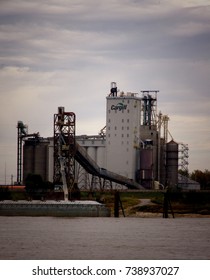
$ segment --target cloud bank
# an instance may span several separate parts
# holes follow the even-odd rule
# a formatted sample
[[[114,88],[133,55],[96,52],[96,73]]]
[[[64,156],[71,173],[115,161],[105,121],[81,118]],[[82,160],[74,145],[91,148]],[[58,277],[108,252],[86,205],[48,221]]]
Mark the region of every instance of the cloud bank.
[[[158,109],[170,117],[169,129],[177,142],[189,143],[189,154],[190,170],[199,169],[210,169],[210,131],[209,127],[210,115],[209,111],[210,105],[209,91],[210,82],[210,6],[207,1],[156,1],[112,0],[100,2],[93,0],[56,1],[52,0],[40,1],[12,0],[0,2],[0,98],[1,102],[0,119],[0,183],[4,183],[6,174],[8,184],[12,173],[16,177],[16,124],[19,119],[28,124],[30,133],[39,131],[43,137],[52,135],[53,127],[53,114],[57,112],[57,106],[65,106],[66,110],[75,112],[77,116],[77,134],[96,134],[105,124],[105,110],[106,102],[105,98],[109,91],[110,81],[116,81],[120,90],[138,92],[144,89],[158,89]]]

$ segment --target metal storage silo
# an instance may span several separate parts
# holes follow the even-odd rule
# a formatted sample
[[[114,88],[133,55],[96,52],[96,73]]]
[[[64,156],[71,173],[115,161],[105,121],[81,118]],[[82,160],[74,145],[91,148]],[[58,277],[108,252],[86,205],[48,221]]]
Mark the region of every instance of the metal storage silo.
[[[96,161],[96,147],[94,146],[90,146],[87,148],[87,152],[89,156],[90,156],[92,160]]]
[[[152,188],[153,178],[153,150],[149,148],[150,149],[144,149],[140,151],[140,179],[142,186],[143,186],[148,189],[150,189]]]
[[[34,143],[32,141],[28,140],[26,140],[23,147],[23,182],[25,182],[25,180],[28,174],[30,174],[34,173]]]
[[[43,180],[46,181],[48,180],[48,143],[44,142],[40,142],[37,146],[36,144],[35,155],[35,173],[41,175]]]
[[[41,175],[42,179],[45,181],[49,180],[48,179],[48,156],[49,158],[48,151],[49,141],[39,139],[39,141],[33,138],[26,139],[23,148],[23,180],[25,181],[26,178],[28,174],[37,174]]]
[[[97,149],[97,161],[96,161],[99,167],[100,167],[104,168],[105,166],[105,147],[103,146],[98,146]]]
[[[166,186],[174,188],[177,187],[178,181],[178,143],[174,142],[176,141],[171,140],[170,142],[166,144]]]
[[[48,149],[49,158],[48,169],[48,181],[53,182],[53,174],[54,164],[54,160],[53,156],[54,154],[54,150],[53,141],[51,137],[50,142]]]

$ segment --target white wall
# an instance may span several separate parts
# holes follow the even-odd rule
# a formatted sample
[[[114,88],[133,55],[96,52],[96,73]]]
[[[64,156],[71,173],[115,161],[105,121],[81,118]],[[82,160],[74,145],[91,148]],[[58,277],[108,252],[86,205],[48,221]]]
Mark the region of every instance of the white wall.
[[[136,163],[138,151],[136,148],[139,144],[140,138],[140,126],[141,104],[141,99],[134,96],[125,96],[123,97],[107,97],[107,109],[106,126],[107,124],[106,133],[106,168],[111,171],[130,178],[135,180]]]

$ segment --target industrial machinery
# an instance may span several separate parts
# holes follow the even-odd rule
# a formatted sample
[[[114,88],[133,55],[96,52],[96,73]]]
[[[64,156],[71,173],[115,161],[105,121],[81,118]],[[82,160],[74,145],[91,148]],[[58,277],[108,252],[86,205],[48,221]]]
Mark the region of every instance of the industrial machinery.
[[[65,112],[64,107],[58,107],[58,111],[54,116],[54,132],[53,137],[41,138],[36,134],[32,134],[33,138],[25,141],[24,148],[24,164],[25,175],[31,172],[42,175],[43,180],[53,182],[56,189],[62,188],[64,192],[64,199],[71,199],[71,194],[80,189],[100,189],[100,190],[117,188],[140,189],[144,188],[150,189],[156,188],[155,183],[163,188],[164,186],[169,185],[175,188],[177,187],[178,167],[177,143],[175,143],[168,129],[168,125],[169,117],[161,113],[157,114],[157,96],[158,90],[141,90],[142,96],[138,93],[124,92],[119,91],[115,82],[112,82],[110,92],[106,98],[106,124],[101,130],[98,135],[85,135],[75,136],[76,117],[73,112]],[[18,122],[18,148],[17,181],[21,183],[22,149],[22,139],[29,136],[27,132],[27,127],[22,122]],[[182,166],[187,170],[187,160],[186,149],[182,149],[185,153],[182,162]],[[169,134],[173,141],[167,146]],[[114,181],[115,185],[111,185]]]
[[[18,121],[17,126],[17,184],[20,185],[22,184],[22,153],[23,139],[30,137],[34,137],[37,140],[39,140],[39,133],[28,134],[28,129],[27,125],[23,124],[23,122],[22,121]]]
[[[75,114],[72,112],[65,112],[64,107],[58,107],[58,113],[54,115],[54,173],[53,180],[55,185],[63,186],[65,200],[69,199],[68,198],[68,192],[71,196],[71,191],[74,186],[75,182],[75,157],[74,159],[75,153]]]
[[[65,112],[64,107],[58,107],[58,113],[54,115],[54,174],[53,179],[54,185],[62,186],[64,193],[64,198],[66,201],[69,197],[71,200],[71,194],[72,190],[76,184],[75,169],[75,160],[89,173],[102,179],[112,181],[125,186],[132,189],[140,189],[142,186],[130,179],[107,170],[99,167],[95,162],[77,142],[76,144],[75,135],[75,120],[76,118],[74,112]]]
[[[143,125],[151,127],[152,125],[156,125],[157,107],[157,93],[160,91],[156,90],[144,90],[142,91],[141,91],[143,95],[142,99],[143,105],[142,104],[143,110]]]
[[[60,133],[60,143],[59,148],[58,157],[60,164],[60,170],[62,177],[63,185],[64,199],[65,201],[68,200],[68,189],[67,185],[65,169],[66,167],[66,158],[62,156],[61,150],[62,146],[62,136]],[[65,143],[63,139],[64,145]]]

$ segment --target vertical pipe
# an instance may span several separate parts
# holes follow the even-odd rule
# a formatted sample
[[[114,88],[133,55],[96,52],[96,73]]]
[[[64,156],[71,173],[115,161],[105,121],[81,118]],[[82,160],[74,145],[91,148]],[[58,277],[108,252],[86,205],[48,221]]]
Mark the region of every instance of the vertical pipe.
[[[162,114],[160,113],[158,117],[159,118],[158,125],[158,148],[157,146],[158,150],[158,166],[157,171],[158,175],[157,173],[158,182],[160,182],[160,166],[161,162],[160,158],[161,154],[161,149],[160,145],[161,141],[160,143],[161,135],[161,126],[162,118]]]
[[[148,96],[148,125],[151,126],[152,114],[152,98],[149,94]]]
[[[143,99],[144,101],[144,106],[143,111],[144,109],[143,113],[144,117],[143,115],[143,125],[147,125],[147,98],[145,95]]]
[[[18,141],[17,146],[18,144],[17,151],[17,183],[20,184],[21,184],[22,178],[22,140],[21,129],[18,125],[18,136],[17,143]]]
[[[6,187],[7,179],[6,180],[7,177],[7,169],[6,160],[5,162],[5,185]]]

